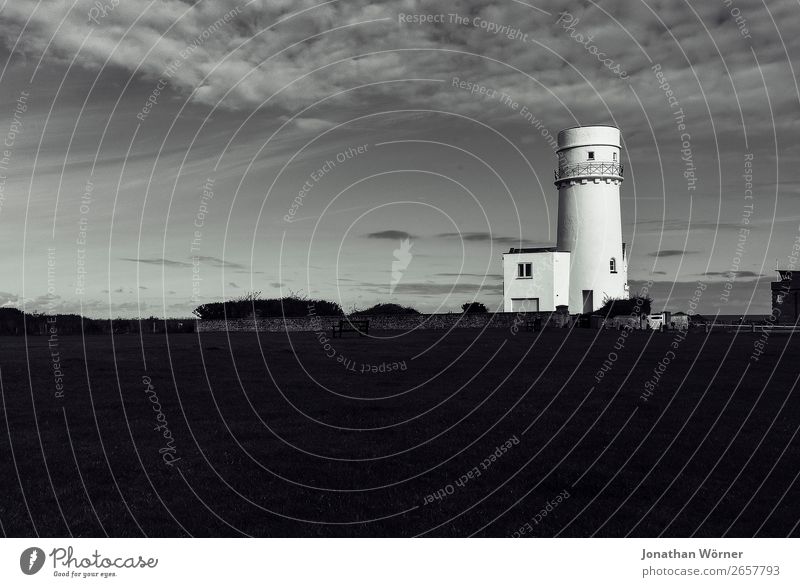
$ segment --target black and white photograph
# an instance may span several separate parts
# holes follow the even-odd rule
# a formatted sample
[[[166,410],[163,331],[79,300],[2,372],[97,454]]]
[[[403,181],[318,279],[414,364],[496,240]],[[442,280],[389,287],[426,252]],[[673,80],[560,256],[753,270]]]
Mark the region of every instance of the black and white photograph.
[[[0,535],[3,584],[112,581],[117,585],[215,580],[346,585],[520,582],[677,583],[797,584],[791,541],[800,531],[800,2],[789,0],[0,0]],[[506,561],[495,568],[469,569],[480,558]]]

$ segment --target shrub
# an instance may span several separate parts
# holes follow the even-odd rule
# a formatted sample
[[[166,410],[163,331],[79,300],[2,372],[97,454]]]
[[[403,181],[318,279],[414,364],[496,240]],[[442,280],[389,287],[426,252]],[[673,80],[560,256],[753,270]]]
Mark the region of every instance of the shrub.
[[[628,299],[622,298],[605,298],[603,306],[592,314],[601,315],[607,318],[611,318],[622,315],[637,315],[642,316],[650,314],[653,300],[648,296],[634,296]]]
[[[464,313],[487,313],[488,311],[485,305],[479,302],[467,302],[460,307]]]
[[[260,292],[244,295],[240,299],[223,302],[215,302],[199,306],[193,311],[194,315],[203,320],[219,320],[223,319],[232,320],[246,318],[254,315],[258,317],[304,317],[314,314],[318,316],[339,316],[344,314],[338,303],[325,300],[314,300],[294,294],[283,298],[261,299],[257,297]]]
[[[390,303],[379,303],[367,309],[355,311],[351,313],[351,316],[384,315],[396,315],[400,314],[405,315],[417,315],[421,314],[415,309],[410,307],[405,307],[398,304]]]

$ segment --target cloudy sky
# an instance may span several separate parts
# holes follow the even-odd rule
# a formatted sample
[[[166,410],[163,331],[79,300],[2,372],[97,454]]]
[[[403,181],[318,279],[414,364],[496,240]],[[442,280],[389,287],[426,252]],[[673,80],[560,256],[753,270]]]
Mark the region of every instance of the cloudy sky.
[[[266,297],[296,293],[336,300],[346,309],[391,301],[430,311],[454,310],[473,297],[493,308],[501,304],[501,254],[511,246],[554,243],[557,199],[551,176],[555,158],[548,136],[575,124],[616,124],[624,136],[623,236],[629,247],[632,289],[651,279],[657,305],[684,311],[698,281],[708,284],[698,311],[724,314],[769,312],[769,286],[777,263],[786,268],[800,224],[800,95],[794,65],[800,55],[800,6],[793,0],[555,2],[550,0],[449,1],[171,0],[8,0],[0,16],[0,134],[5,144],[0,166],[1,304],[43,311],[79,311],[92,316],[187,316],[197,304],[259,291]]]

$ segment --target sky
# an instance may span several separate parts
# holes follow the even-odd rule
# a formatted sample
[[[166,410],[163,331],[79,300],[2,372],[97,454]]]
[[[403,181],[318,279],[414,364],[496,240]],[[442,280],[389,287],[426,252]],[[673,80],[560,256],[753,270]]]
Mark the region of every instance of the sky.
[[[0,20],[0,232],[2,239],[0,304],[41,312],[74,312],[96,317],[187,316],[200,304],[257,293],[264,297],[299,295],[336,301],[347,310],[393,301],[427,312],[455,311],[474,299],[494,309],[502,306],[502,253],[513,247],[555,243],[557,195],[552,179],[556,132],[574,125],[613,124],[622,130],[625,181],[622,186],[623,240],[628,244],[631,291],[647,285],[656,307],[685,312],[700,283],[704,286],[695,311],[713,314],[769,313],[774,267],[791,268],[793,246],[800,233],[800,94],[794,65],[800,55],[800,6],[793,0],[555,2],[550,0],[453,1],[159,0],[13,0],[2,4]]]

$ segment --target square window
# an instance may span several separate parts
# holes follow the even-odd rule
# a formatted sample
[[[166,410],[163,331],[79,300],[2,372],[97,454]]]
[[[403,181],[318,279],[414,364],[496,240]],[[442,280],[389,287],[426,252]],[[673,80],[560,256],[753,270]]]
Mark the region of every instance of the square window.
[[[517,278],[532,278],[532,263],[518,263],[518,267]]]
[[[593,151],[589,151],[588,154],[588,159],[590,160],[594,160],[595,156],[595,152]]]

